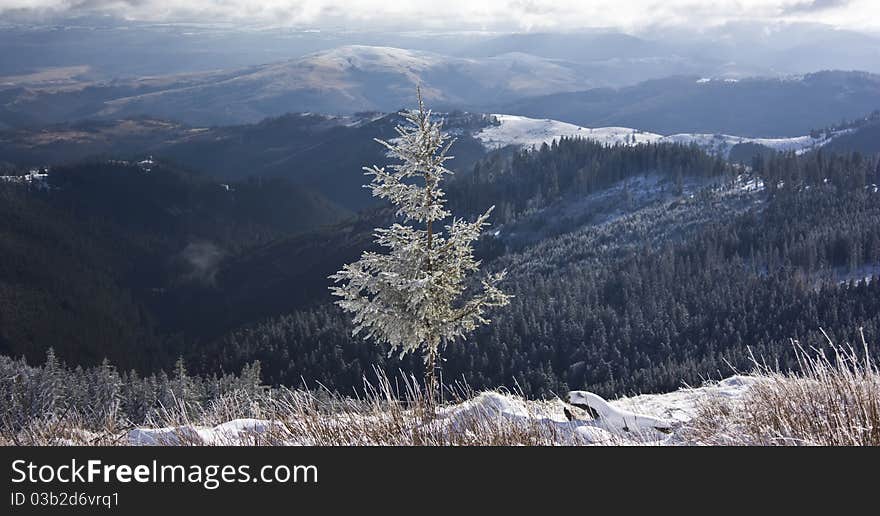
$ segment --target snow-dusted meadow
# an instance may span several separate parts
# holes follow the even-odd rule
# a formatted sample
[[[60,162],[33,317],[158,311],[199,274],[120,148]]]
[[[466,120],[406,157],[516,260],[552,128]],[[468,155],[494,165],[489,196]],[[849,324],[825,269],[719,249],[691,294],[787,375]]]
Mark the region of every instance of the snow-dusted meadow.
[[[576,137],[594,140],[606,145],[631,145],[647,143],[678,143],[687,145],[694,144],[712,153],[727,157],[736,144],[753,143],[779,151],[800,153],[820,147],[845,131],[815,138],[809,135],[786,138],[753,138],[722,134],[706,134],[684,133],[669,135],[662,135],[626,127],[604,127],[590,128],[550,119],[537,119],[514,115],[502,114],[492,114],[498,123],[484,128],[474,135],[489,151],[512,145],[526,148],[539,147],[545,143],[550,143],[563,137]]]
[[[708,381],[699,387],[607,400],[587,391],[573,390],[562,399],[531,401],[506,392],[463,393],[457,402],[437,405],[426,400],[414,379],[404,379],[402,396],[385,375],[366,398],[357,400],[334,395],[320,402],[310,393],[297,392],[269,409],[283,417],[235,419],[211,426],[189,424],[158,428],[135,428],[110,440],[122,445],[503,445],[652,445],[880,445],[880,373],[863,338],[861,348],[829,346],[807,351],[794,342],[801,372],[782,372],[755,360],[755,369],[748,375],[738,374],[719,381]],[[77,444],[69,439],[55,444]]]
[[[522,444],[557,445],[663,445],[696,444],[689,436],[689,424],[706,407],[719,403],[736,404],[757,379],[746,376],[734,376],[696,388],[685,388],[665,394],[649,394],[608,401],[585,391],[572,391],[568,396],[569,400],[530,401],[509,393],[486,391],[460,402],[437,407],[435,418],[424,418],[419,409],[376,411],[343,410],[319,415],[303,413],[300,418],[267,419],[241,418],[211,426],[187,425],[156,428],[143,427],[129,430],[122,441],[130,445],[240,445],[267,444],[278,445],[353,444],[379,445],[386,444],[415,444],[406,440],[418,435],[427,444],[491,444],[496,437],[499,444],[510,444],[509,439],[526,439]],[[372,431],[387,425],[400,425],[400,435]],[[320,435],[342,439],[337,442],[323,442]]]
[[[537,119],[514,115],[498,114],[491,114],[499,123],[482,129],[475,136],[488,149],[496,149],[511,145],[526,147],[538,147],[544,143],[550,144],[553,140],[557,140],[562,137],[577,137],[595,140],[607,145],[642,143],[653,143],[662,139],[662,135],[648,132],[642,132],[632,128],[620,127],[589,128],[555,120],[547,119]]]
[[[333,391],[279,388],[229,391],[201,405],[167,403],[138,424],[110,412],[99,414],[84,407],[56,407],[14,429],[7,424],[0,432],[0,445],[206,446],[229,445],[290,446],[412,446],[557,446],[623,445],[634,446],[741,445],[880,445],[880,373],[863,340],[861,347],[838,347],[830,345],[806,351],[795,342],[800,372],[781,372],[756,359],[754,370],[692,388],[606,400],[586,391],[574,390],[552,399],[533,400],[502,390],[474,392],[461,385],[444,387],[446,402],[430,401],[420,380],[408,375],[391,379],[376,369],[377,379],[353,396]],[[6,417],[24,418],[21,410]]]

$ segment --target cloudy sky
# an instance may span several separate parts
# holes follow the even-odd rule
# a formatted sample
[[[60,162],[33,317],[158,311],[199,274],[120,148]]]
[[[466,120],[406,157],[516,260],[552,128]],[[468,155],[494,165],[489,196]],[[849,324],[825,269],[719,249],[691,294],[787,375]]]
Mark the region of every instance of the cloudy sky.
[[[409,27],[415,30],[567,30],[591,27],[615,28],[634,32],[652,26],[676,26],[703,27],[734,21],[776,22],[781,21],[822,23],[848,29],[880,31],[880,3],[876,0],[528,0],[407,0],[399,1],[377,0],[0,0],[0,13],[14,15],[16,19],[47,19],[70,16],[110,15],[131,20],[177,22],[225,22],[267,26],[296,26],[318,28],[379,29]]]

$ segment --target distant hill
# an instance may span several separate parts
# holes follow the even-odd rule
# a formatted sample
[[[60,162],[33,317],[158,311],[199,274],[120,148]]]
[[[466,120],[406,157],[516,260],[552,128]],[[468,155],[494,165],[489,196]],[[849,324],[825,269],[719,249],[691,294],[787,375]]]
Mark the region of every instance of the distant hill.
[[[714,155],[739,161],[739,154],[734,155],[734,150],[740,151],[751,146],[759,146],[771,151],[788,151],[801,152],[820,147],[851,130],[844,127],[830,127],[822,131],[811,131],[811,134],[785,138],[754,138],[718,133],[679,133],[666,136],[629,127],[583,127],[550,119],[535,119],[516,115],[494,114],[490,117],[493,123],[473,135],[489,149],[513,145],[524,147],[538,147],[563,137],[589,139],[605,145],[630,145],[650,143],[676,143],[684,145],[695,145]]]
[[[200,125],[214,125],[252,122],[287,112],[351,113],[368,110],[395,111],[413,102],[417,85],[421,84],[424,95],[435,109],[479,105],[529,96],[576,90],[597,85],[579,65],[562,60],[543,58],[519,52],[482,58],[450,57],[429,52],[396,48],[351,45],[314,53],[294,59],[238,69],[112,81],[66,84],[62,87],[26,87],[15,83],[0,92],[0,119],[8,125],[51,123],[86,118],[118,118],[144,114]]]
[[[597,89],[529,98],[499,105],[497,111],[539,118],[550,118],[585,126],[627,126],[663,134],[686,133],[724,133],[750,137],[786,137],[804,135],[811,129],[862,116],[880,107],[880,76],[862,72],[827,71],[786,79],[757,78],[737,80],[710,80],[697,77],[677,77],[650,81],[619,89]]]
[[[810,139],[819,144],[798,148],[780,148],[779,146],[767,145],[767,140],[758,139],[738,143],[731,148],[728,157],[729,161],[749,164],[756,155],[767,159],[778,151],[788,151],[803,152],[820,149],[827,154],[835,153],[840,154],[858,153],[869,156],[880,153],[880,110],[876,110],[866,116],[858,119],[811,130],[810,137],[792,138],[791,141]]]
[[[365,181],[362,166],[387,162],[383,148],[372,139],[395,137],[394,127],[403,120],[396,114],[362,113],[350,116],[332,116],[313,114],[290,114],[267,119],[255,124],[218,127],[192,127],[169,121],[141,118],[106,121],[88,121],[48,126],[34,129],[0,130],[0,166],[3,161],[26,167],[63,164],[85,159],[140,160],[152,155],[223,182],[255,178],[281,178],[320,194],[338,205],[354,210],[373,204],[373,198],[362,186]],[[456,137],[450,168],[460,171],[469,170],[475,161],[486,155],[487,149],[472,135],[490,122],[481,114],[451,113],[444,115],[446,128]]]
[[[49,126],[36,129],[0,130],[0,156],[4,161],[27,167],[64,164],[84,159],[139,160],[151,156],[201,173],[218,181],[239,181],[246,178],[282,178],[316,193],[347,210],[355,211],[374,205],[375,201],[364,187],[363,166],[387,162],[382,147],[373,142],[374,138],[388,139],[395,137],[394,126],[402,121],[397,114],[368,112],[344,116],[297,113],[266,119],[256,124],[215,127],[192,127],[165,120],[138,118],[107,121],[87,121]],[[586,138],[607,145],[625,145],[666,142],[696,145],[712,154],[748,163],[756,152],[791,151],[801,152],[820,147],[854,130],[839,124],[788,138],[754,138],[718,133],[682,133],[663,135],[629,127],[585,127],[549,119],[536,119],[514,115],[453,112],[437,114],[444,118],[445,127],[456,139],[452,151],[455,158],[448,164],[455,172],[468,173],[479,159],[505,148],[534,147],[565,137]],[[861,147],[869,148],[872,141],[868,138]]]
[[[145,157],[155,149],[165,144],[183,139],[202,130],[170,121],[142,117],[116,120],[90,120],[41,126],[33,128],[0,128],[0,161],[11,163],[24,167],[34,167],[74,162],[86,159],[125,159]]]

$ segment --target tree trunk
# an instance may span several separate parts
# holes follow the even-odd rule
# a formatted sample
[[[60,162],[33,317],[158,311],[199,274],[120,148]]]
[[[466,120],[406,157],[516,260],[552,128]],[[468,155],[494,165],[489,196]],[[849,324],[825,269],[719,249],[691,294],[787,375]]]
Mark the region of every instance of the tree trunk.
[[[436,374],[436,348],[432,347],[429,351],[427,356],[426,363],[425,379],[428,401],[432,409],[436,400],[436,385],[437,381]]]

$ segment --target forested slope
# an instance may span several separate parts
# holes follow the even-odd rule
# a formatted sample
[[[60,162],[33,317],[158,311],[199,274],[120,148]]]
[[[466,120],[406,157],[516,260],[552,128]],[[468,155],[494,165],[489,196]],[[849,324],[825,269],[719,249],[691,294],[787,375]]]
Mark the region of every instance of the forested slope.
[[[669,149],[602,151],[598,154],[621,152],[623,157],[602,162],[619,175],[610,174],[607,184],[650,171],[664,176],[666,193],[630,212],[613,209],[604,222],[581,226],[524,247],[505,231],[531,215],[516,209],[501,210],[499,234],[484,240],[482,249],[491,269],[508,268],[507,288],[515,297],[511,306],[494,315],[494,324],[466,344],[452,344],[444,353],[446,378],[466,378],[471,386],[518,385],[532,395],[585,387],[606,393],[673,389],[683,381],[697,382],[703,376],[730,373],[730,366],[748,367],[751,352],[789,363],[792,337],[810,344],[821,344],[820,326],[845,341],[862,325],[870,336],[877,331],[880,287],[876,282],[854,282],[880,263],[880,199],[874,189],[876,160],[854,155],[780,156],[756,165],[754,177],[736,177],[737,170],[708,160],[705,167],[688,168],[685,149],[672,167],[638,161],[637,156],[660,156]],[[398,362],[350,337],[350,325],[332,305],[320,303],[237,331],[206,349],[205,360],[240,365],[257,357],[265,363],[264,374],[273,382],[294,382],[301,378],[346,388],[374,363],[396,368]],[[567,173],[555,177],[548,163],[570,151],[580,159],[594,151],[585,143],[569,142],[499,167],[508,171],[524,171],[524,163],[543,163],[532,179],[500,173],[486,183],[509,192],[505,198],[515,207],[517,185],[531,181],[531,210],[539,212],[581,197],[568,181],[583,167],[561,167]],[[627,206],[635,192],[618,189],[618,206]],[[536,194],[563,184],[555,198]],[[701,189],[689,193],[695,177],[704,176]],[[403,365],[418,368],[415,361]]]
[[[775,154],[755,159],[751,166],[731,165],[696,148],[670,144],[608,148],[588,141],[567,139],[532,152],[496,153],[479,162],[470,172],[453,176],[447,190],[453,211],[470,217],[494,203],[493,225],[477,248],[488,270],[508,269],[505,289],[515,296],[511,305],[492,315],[494,322],[465,343],[451,343],[444,352],[443,374],[447,382],[463,378],[473,387],[517,386],[530,396],[583,388],[609,395],[639,391],[660,391],[749,365],[750,351],[789,364],[790,338],[820,345],[820,326],[842,343],[863,325],[869,342],[877,341],[880,285],[870,278],[880,266],[880,205],[877,157],[821,151],[800,156]],[[52,171],[49,191],[5,185],[0,245],[4,248],[2,353],[39,362],[51,346],[66,363],[96,364],[105,357],[121,367],[146,373],[169,368],[182,356],[193,374],[236,371],[259,359],[264,381],[275,384],[321,383],[348,392],[374,367],[420,372],[420,359],[387,357],[385,350],[351,337],[351,324],[330,301],[326,276],[370,246],[372,228],[386,225],[392,213],[377,208],[345,222],[308,193],[282,182],[248,181],[222,186],[194,175],[157,166],[147,173],[138,165],[95,163]],[[328,229],[303,233],[300,229],[327,222]],[[324,212],[326,219],[304,220]]]

